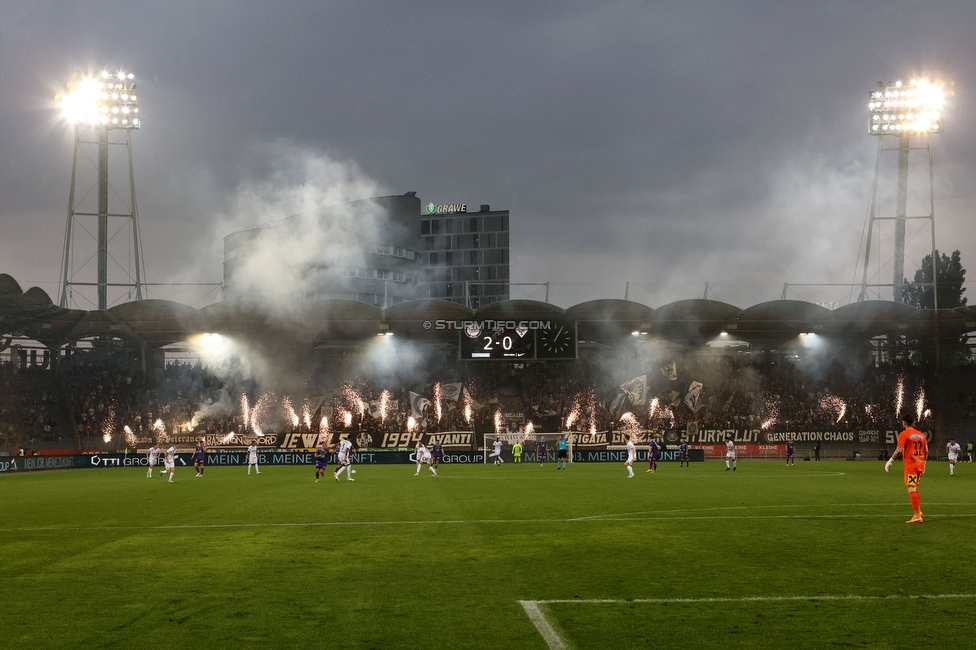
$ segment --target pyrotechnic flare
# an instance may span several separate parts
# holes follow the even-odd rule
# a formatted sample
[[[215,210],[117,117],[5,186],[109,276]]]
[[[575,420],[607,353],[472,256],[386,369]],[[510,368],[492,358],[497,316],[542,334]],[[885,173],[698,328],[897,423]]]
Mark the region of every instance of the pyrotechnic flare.
[[[250,410],[251,419],[250,423],[252,432],[258,436],[262,436],[264,434],[260,424],[260,417],[273,398],[273,393],[264,393]]]
[[[294,428],[297,428],[300,422],[300,418],[293,408],[291,400],[289,396],[283,396],[281,403],[282,412]]]
[[[111,442],[112,438],[111,434],[107,432],[105,432],[102,437],[103,441],[107,443]]]
[[[242,421],[245,428],[249,427],[251,418],[249,402],[246,393],[242,393],[240,399],[240,408]]]
[[[126,444],[134,447],[137,443],[137,439],[134,433],[128,425],[123,425],[123,431],[125,436]]]
[[[496,435],[501,434],[502,418],[502,413],[500,409],[497,409],[494,415],[494,426]]]
[[[471,424],[473,415],[472,398],[466,390],[463,397],[464,401],[464,418],[466,423]]]
[[[153,433],[156,438],[158,442],[169,442],[169,437],[167,433],[165,425],[161,419],[157,419],[152,426]]]
[[[670,422],[672,427],[675,425],[675,417],[672,409],[670,406],[666,406],[661,409],[661,418]]]
[[[778,422],[779,414],[779,405],[772,397],[764,394],[763,398],[765,403],[765,410],[767,414],[767,418],[760,424],[760,428],[764,430],[771,428]]]
[[[916,393],[915,405],[916,409],[916,420],[922,420],[926,412],[925,407],[925,395],[924,388],[920,386]]]
[[[591,435],[595,435],[597,430],[596,421],[597,408],[596,405],[596,396],[594,391],[591,388],[588,392],[588,407],[590,431]]]
[[[900,418],[904,400],[904,375],[899,375],[896,386],[895,405],[895,412],[896,418]]]
[[[442,400],[441,385],[438,381],[434,386],[434,398],[435,412],[438,422],[440,422],[442,418]]]
[[[845,401],[840,397],[829,395],[824,395],[819,402],[822,409],[831,413],[834,415],[834,423],[837,424],[843,419],[846,414],[847,406]]]
[[[526,438],[530,436],[534,435],[534,424],[530,421],[525,424],[524,434]]]
[[[222,438],[221,439],[221,444],[227,444],[231,442],[237,434],[233,431],[232,431]]]
[[[306,399],[303,400],[302,415],[305,427],[311,432],[312,427],[311,416],[312,418],[311,410],[311,406],[308,400]]]
[[[107,411],[102,426],[103,439],[106,443],[112,440],[115,430],[115,420],[114,407],[110,406]]]
[[[641,430],[639,422],[632,412],[626,412],[619,419],[622,424],[624,429],[630,432],[632,441],[639,442],[642,437]]]
[[[322,417],[320,421],[319,428],[319,441],[330,440],[331,436],[329,429],[328,421],[327,417]]]
[[[579,418],[582,411],[581,400],[581,396],[579,393],[575,395],[572,409],[568,416],[567,415],[565,426],[568,431],[573,425]]]
[[[343,392],[347,405],[350,410],[355,410],[359,412],[361,418],[365,416],[366,408],[366,403],[359,392],[353,388],[351,384],[346,382],[343,387]]]
[[[650,402],[648,406],[647,417],[649,421],[654,418],[659,408],[660,402],[659,397],[654,397]]]
[[[406,424],[408,432],[413,432],[417,426],[417,422],[414,416],[410,415],[407,419],[407,423]]]
[[[353,414],[348,411],[343,411],[343,421],[345,427],[351,427],[353,419]]]
[[[384,389],[381,393],[379,401],[379,409],[381,422],[385,422],[387,415],[389,407],[391,396],[390,392],[388,390]]]

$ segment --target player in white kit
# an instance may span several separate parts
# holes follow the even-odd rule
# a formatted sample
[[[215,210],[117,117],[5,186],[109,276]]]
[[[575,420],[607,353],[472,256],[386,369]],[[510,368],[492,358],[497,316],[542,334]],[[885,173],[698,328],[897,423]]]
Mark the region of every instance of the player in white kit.
[[[496,466],[500,465],[503,461],[501,455],[503,444],[500,439],[496,439],[493,444],[494,451],[491,455],[494,459],[494,465]]]
[[[252,443],[247,449],[248,461],[247,471],[249,476],[251,472],[251,466],[254,466],[257,475],[261,474],[258,464],[258,452],[256,444]]]
[[[339,444],[336,454],[336,458],[337,468],[334,474],[335,481],[338,481],[340,475],[345,468],[348,481],[355,481],[352,477],[352,471],[351,467],[352,457],[355,453],[351,441],[347,439],[343,439]]]
[[[634,473],[632,467],[633,462],[636,460],[636,450],[630,434],[623,434],[626,441],[627,457],[625,463],[628,473],[628,478],[634,478]]]
[[[157,446],[151,445],[147,452],[148,469],[147,474],[147,478],[152,478],[153,468],[157,465],[159,456],[161,451]]]
[[[422,443],[418,441],[415,450],[415,454],[417,465],[417,469],[415,473],[415,477],[420,474],[423,464],[427,464],[431,472],[436,476],[437,474],[436,469],[431,465],[432,461],[432,457],[431,453]]]
[[[726,446],[727,450],[726,457],[726,470],[736,471],[736,455],[734,443],[730,437],[726,437]]]
[[[947,450],[950,472],[950,476],[954,475],[954,467],[961,452],[961,446],[956,442],[954,438],[950,438],[949,442],[947,445]]]
[[[169,475],[168,482],[173,482],[175,471],[176,450],[174,446],[172,446],[165,451],[164,468]]]

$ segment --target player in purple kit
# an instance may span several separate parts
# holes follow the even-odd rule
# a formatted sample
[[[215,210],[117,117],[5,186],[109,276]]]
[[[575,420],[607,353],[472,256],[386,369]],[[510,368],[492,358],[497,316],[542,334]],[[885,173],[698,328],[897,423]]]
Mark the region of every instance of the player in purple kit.
[[[325,475],[327,469],[330,451],[329,447],[325,441],[322,441],[314,453],[315,465],[315,482],[318,482],[321,476]]]
[[[432,463],[430,467],[435,471],[439,466],[439,464],[443,457],[443,448],[441,442],[437,442],[432,445],[431,449],[432,455]]]
[[[547,459],[547,441],[544,437],[538,441],[537,448],[538,457],[541,467]]]
[[[196,477],[202,477],[205,469],[205,450],[204,439],[201,438],[195,448],[194,461],[194,468],[196,471]]]
[[[786,454],[786,463],[789,467],[790,465],[795,466],[795,442],[789,439],[786,444],[787,445]]]
[[[655,439],[651,438],[649,441],[648,452],[649,468],[646,472],[651,473],[656,472],[657,464],[661,457],[660,447]]]
[[[679,447],[679,467],[684,466],[690,466],[690,461],[689,457],[690,445],[687,444],[687,441],[682,440],[681,444]]]

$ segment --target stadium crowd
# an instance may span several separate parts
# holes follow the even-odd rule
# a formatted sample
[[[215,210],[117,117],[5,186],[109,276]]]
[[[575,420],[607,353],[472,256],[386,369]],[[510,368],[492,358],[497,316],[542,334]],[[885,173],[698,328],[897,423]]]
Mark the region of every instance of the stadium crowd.
[[[128,364],[76,355],[62,365],[54,382],[53,371],[33,368],[15,370],[8,364],[0,365],[0,443],[38,445],[71,442],[73,432],[84,447],[99,446],[107,432],[121,445],[125,425],[141,440],[162,426],[169,435],[223,434],[250,431],[255,419],[245,420],[242,402],[261,410],[260,425],[267,431],[317,429],[325,416],[331,427],[371,432],[404,431],[411,425],[428,432],[471,429],[473,421],[493,429],[495,414],[501,412],[504,429],[515,430],[530,422],[560,428],[574,412],[573,430],[621,429],[620,415],[631,411],[643,428],[683,429],[692,421],[705,428],[825,429],[878,428],[892,425],[899,386],[903,386],[903,404],[910,408],[924,395],[924,408],[951,408],[958,419],[976,418],[976,402],[967,387],[976,384],[972,367],[956,370],[956,392],[926,388],[933,380],[922,369],[866,365],[855,372],[839,363],[808,369],[797,358],[717,354],[690,355],[677,361],[677,380],[661,372],[659,359],[648,365],[628,353],[609,350],[571,362],[526,363],[462,362],[434,358],[407,377],[369,377],[364,372],[347,378],[313,377],[301,394],[290,395],[291,413],[282,406],[284,391],[237,372],[225,377],[201,363],[170,362],[148,379]],[[621,384],[641,376],[647,397],[637,402],[621,399]],[[441,401],[441,417],[435,416],[434,392],[436,385],[460,387],[455,399]],[[940,393],[956,398],[953,404],[931,404],[931,398]],[[692,380],[703,385],[700,396],[685,399]],[[386,417],[381,417],[381,396],[386,390]],[[63,392],[63,409],[56,392]]]

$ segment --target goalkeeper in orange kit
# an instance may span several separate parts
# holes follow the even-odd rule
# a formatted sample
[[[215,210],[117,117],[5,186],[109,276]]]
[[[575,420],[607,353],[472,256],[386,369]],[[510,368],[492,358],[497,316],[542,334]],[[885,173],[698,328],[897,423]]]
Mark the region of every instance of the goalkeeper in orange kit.
[[[893,462],[900,454],[903,460],[904,470],[904,480],[914,512],[913,517],[905,523],[923,523],[923,518],[920,506],[920,497],[918,491],[918,486],[925,469],[928,452],[928,442],[925,434],[913,428],[914,418],[910,413],[904,413],[901,418],[904,429],[899,435],[897,448],[885,465],[885,472],[889,471]]]

